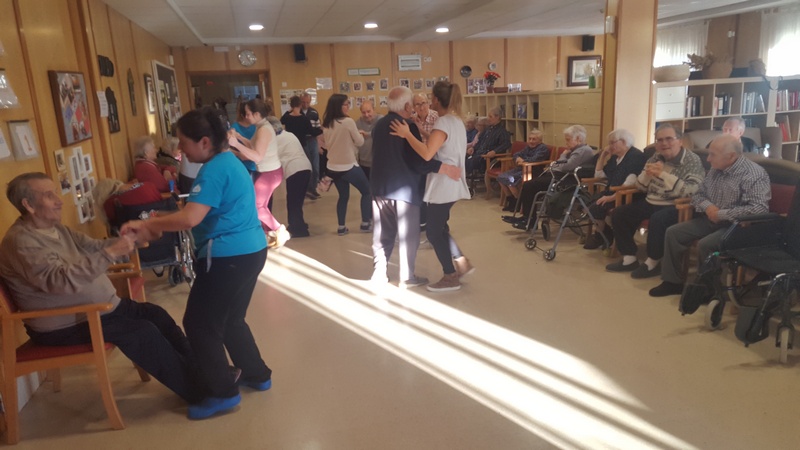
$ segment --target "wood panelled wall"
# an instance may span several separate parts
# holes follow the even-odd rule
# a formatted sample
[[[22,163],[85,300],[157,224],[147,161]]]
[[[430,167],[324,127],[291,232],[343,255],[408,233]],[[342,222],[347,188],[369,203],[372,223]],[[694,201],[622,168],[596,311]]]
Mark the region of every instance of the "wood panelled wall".
[[[62,148],[68,157],[76,146],[93,158],[95,179],[112,178],[127,180],[132,176],[131,142],[141,135],[160,134],[159,123],[154,114],[147,113],[143,74],[152,74],[152,59],[167,63],[172,49],[152,35],[111,9],[101,0],[0,0],[0,36],[6,53],[0,57],[0,67],[5,69],[9,82],[20,100],[20,108],[0,109],[0,126],[6,138],[10,138],[8,121],[28,120],[36,136],[41,156],[29,160],[0,162],[0,178],[3,186],[15,176],[23,172],[42,171],[57,179],[54,152]],[[49,70],[82,72],[85,78],[92,128],[92,138],[67,147],[62,146],[57,126],[56,115],[48,75]],[[109,87],[114,91],[119,112],[121,131],[110,134],[107,118],[99,118],[99,108],[96,93]],[[63,196],[63,223],[97,237],[105,236],[106,225],[97,220],[80,225],[70,192]],[[3,198],[0,202],[0,235],[4,233],[19,214]],[[115,65],[114,77],[100,77],[97,54],[109,57]],[[185,70],[176,66],[184,109],[189,109]],[[133,116],[127,78],[128,68],[132,72],[137,115]]]
[[[388,78],[390,86],[398,85],[401,78],[428,79],[446,76],[460,84],[466,94],[466,82],[459,74],[459,69],[466,64],[473,69],[472,78],[482,77],[490,62],[495,62],[501,78],[497,85],[504,86],[510,83],[522,83],[524,90],[552,90],[554,77],[559,69],[566,78],[566,61],[569,56],[593,54],[603,55],[602,36],[597,36],[595,51],[582,52],[580,48],[581,36],[562,37],[537,37],[502,39],[418,42],[310,44],[305,45],[306,62],[295,62],[292,45],[282,45],[229,47],[227,52],[215,52],[212,47],[191,47],[186,50],[186,71],[191,74],[264,72],[269,71],[270,81],[268,96],[277,98],[281,89],[304,89],[316,86],[316,78],[332,78],[334,89],[318,91],[318,109],[322,109],[332,93],[339,92],[339,82],[372,81]],[[416,53],[423,57],[422,71],[398,71],[397,56]],[[258,58],[255,66],[244,69],[235,57],[244,49],[254,50]],[[380,76],[347,76],[347,68],[379,68]],[[349,92],[350,96],[386,95],[387,91],[379,91]],[[358,118],[358,108],[351,108],[351,115]],[[377,108],[380,113],[386,113],[385,108]],[[263,64],[264,55],[269,59]]]

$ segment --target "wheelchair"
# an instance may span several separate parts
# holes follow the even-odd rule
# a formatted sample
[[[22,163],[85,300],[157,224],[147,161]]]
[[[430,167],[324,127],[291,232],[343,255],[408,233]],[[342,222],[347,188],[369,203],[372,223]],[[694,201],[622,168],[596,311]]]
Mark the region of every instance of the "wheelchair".
[[[788,351],[792,348],[795,330],[794,323],[800,315],[800,214],[800,181],[795,190],[789,213],[786,217],[772,213],[741,218],[733,223],[723,237],[719,251],[711,255],[703,264],[695,281],[687,285],[681,297],[679,309],[682,314],[693,314],[701,305],[706,304],[706,324],[709,329],[718,328],[727,301],[731,301],[739,307],[735,330],[735,336],[747,346],[769,337],[771,317],[777,318],[776,345],[780,350],[780,362],[787,363]],[[744,281],[744,272],[756,272],[749,281]]]

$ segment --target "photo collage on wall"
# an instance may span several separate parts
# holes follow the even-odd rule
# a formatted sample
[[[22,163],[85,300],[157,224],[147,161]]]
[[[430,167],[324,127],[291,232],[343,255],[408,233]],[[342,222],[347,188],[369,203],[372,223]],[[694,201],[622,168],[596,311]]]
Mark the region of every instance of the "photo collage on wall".
[[[377,80],[351,81],[343,81],[339,82],[339,93],[346,94],[352,94],[367,93],[377,91],[388,91],[390,86],[388,77]],[[417,79],[401,78],[398,81],[399,85],[407,87],[415,91],[421,91],[429,93],[435,84],[437,80],[448,78],[446,77],[433,78],[415,78]],[[358,95],[351,97],[351,102],[353,106],[359,105],[365,100],[370,99],[375,102],[375,95]],[[378,96],[381,100],[380,105],[385,106],[383,100],[385,96]]]
[[[55,157],[62,193],[65,193],[72,189],[73,198],[77,211],[78,218],[80,223],[85,223],[96,218],[95,210],[96,206],[93,198],[92,191],[96,184],[96,180],[93,175],[93,163],[90,154],[83,154],[82,147],[74,147],[69,158],[69,162],[67,165],[63,149],[60,149],[55,152]]]

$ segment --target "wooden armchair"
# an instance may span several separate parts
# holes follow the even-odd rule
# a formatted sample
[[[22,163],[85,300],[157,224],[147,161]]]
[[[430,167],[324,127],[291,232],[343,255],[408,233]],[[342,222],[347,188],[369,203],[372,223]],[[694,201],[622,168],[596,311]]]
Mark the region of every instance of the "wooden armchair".
[[[138,250],[134,250],[131,254],[129,262],[114,264],[107,269],[107,275],[116,289],[117,296],[121,298],[128,298],[140,302],[146,302],[146,296],[144,286],[145,280],[142,273],[140,260]]]
[[[523,170],[523,182],[532,180],[542,170],[560,157],[560,156],[568,148],[564,147],[558,147],[550,145],[546,146],[550,149],[550,156],[548,160],[535,162],[525,162],[522,164]],[[538,171],[538,173],[534,174]]]
[[[486,198],[489,199],[494,191],[499,191],[501,199],[501,206],[505,204],[505,199],[501,189],[496,184],[496,180],[498,175],[516,166],[514,162],[515,157],[514,155],[526,148],[528,142],[518,141],[513,141],[510,153],[501,154],[489,157],[483,154],[483,158],[486,159],[487,168],[484,177],[484,181],[486,188]]]
[[[4,418],[7,442],[12,445],[19,441],[17,378],[34,372],[48,371],[48,375],[53,375],[54,389],[57,393],[60,389],[60,376],[58,370],[62,367],[77,365],[92,364],[96,366],[101,395],[113,429],[123,429],[124,425],[113,396],[106,360],[106,353],[115,347],[111,344],[104,342],[99,312],[111,309],[112,303],[91,304],[62,308],[22,312],[17,309],[4,283],[0,282],[0,321],[2,325],[2,357],[3,365],[2,396],[4,404]],[[59,347],[41,346],[29,341],[17,348],[16,324],[25,319],[75,314],[86,314],[92,339],[91,344]]]
[[[18,310],[4,282],[0,278],[0,322],[2,329],[2,377],[3,422],[7,442],[12,445],[19,441],[17,378],[32,373],[46,371],[48,380],[53,382],[54,392],[61,391],[60,368],[78,365],[92,364],[96,367],[102,399],[113,429],[117,430],[124,429],[124,424],[115,402],[107,368],[107,356],[116,346],[104,341],[99,313],[111,309],[112,303],[78,305],[70,307],[22,312]],[[25,319],[77,314],[85,314],[90,328],[91,344],[64,346],[46,346],[38,345],[29,340],[17,348],[17,326]],[[118,296],[144,301],[144,281],[139,264],[138,253],[134,251],[130,262],[111,266],[108,275],[117,289]],[[151,377],[142,369],[134,365],[144,383]]]

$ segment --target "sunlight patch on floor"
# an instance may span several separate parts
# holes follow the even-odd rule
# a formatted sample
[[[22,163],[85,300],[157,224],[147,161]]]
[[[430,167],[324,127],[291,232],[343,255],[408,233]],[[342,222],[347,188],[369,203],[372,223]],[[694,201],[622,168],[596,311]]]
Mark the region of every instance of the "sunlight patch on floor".
[[[551,443],[566,448],[673,448],[690,449],[695,447],[648,423],[637,414],[646,412],[648,408],[593,366],[564,352],[457,310],[427,297],[389,285],[377,286],[368,282],[349,280],[316,261],[284,247],[280,252],[271,253],[261,277],[261,281],[403,359]]]

